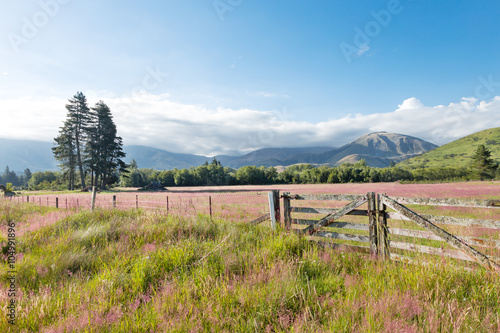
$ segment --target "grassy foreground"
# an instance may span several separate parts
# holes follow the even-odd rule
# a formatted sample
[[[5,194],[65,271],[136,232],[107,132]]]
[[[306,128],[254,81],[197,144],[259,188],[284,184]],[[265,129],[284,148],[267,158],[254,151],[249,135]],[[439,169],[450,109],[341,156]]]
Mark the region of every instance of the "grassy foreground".
[[[495,332],[500,330],[500,277],[481,269],[469,271],[442,261],[425,265],[409,265],[381,261],[361,255],[321,249],[294,235],[260,226],[229,223],[200,216],[195,219],[180,219],[143,211],[102,211],[80,212],[17,237],[16,287],[17,293],[16,324],[11,326],[7,320],[8,291],[6,254],[2,258],[0,290],[0,332],[291,332]],[[0,240],[5,249],[8,222],[25,223],[34,214],[46,215],[52,210],[41,207],[0,203],[0,213],[2,233]]]

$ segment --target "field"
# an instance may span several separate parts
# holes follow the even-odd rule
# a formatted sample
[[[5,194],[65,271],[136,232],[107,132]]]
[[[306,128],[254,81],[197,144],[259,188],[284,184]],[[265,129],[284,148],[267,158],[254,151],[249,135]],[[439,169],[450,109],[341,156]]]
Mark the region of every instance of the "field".
[[[370,191],[396,196],[500,199],[500,183],[396,184],[295,185],[201,188],[175,188],[163,193],[123,192],[98,194],[98,208],[92,212],[86,209],[91,194],[30,194],[30,204],[25,203],[26,198],[0,201],[1,239],[3,250],[0,290],[0,332],[316,332],[500,332],[500,277],[491,271],[464,265],[442,258],[424,263],[407,264],[394,261],[384,261],[364,255],[319,248],[304,239],[280,229],[271,230],[267,224],[253,226],[245,223],[267,210],[267,192],[272,189],[299,194],[329,193],[364,194]],[[14,283],[8,280],[12,275],[6,248],[9,223],[15,226],[16,253]],[[499,214],[472,210],[452,211],[456,216],[476,216],[500,220]],[[9,303],[14,300],[15,325],[8,323]],[[72,203],[78,201],[79,207],[62,205],[67,198]],[[50,207],[57,196],[60,209]],[[116,209],[111,209],[113,194],[117,199]],[[209,217],[209,197],[211,198],[213,219]],[[8,296],[13,285],[16,297]],[[144,208],[137,210],[136,205],[142,202]],[[170,198],[166,211],[166,196]]]

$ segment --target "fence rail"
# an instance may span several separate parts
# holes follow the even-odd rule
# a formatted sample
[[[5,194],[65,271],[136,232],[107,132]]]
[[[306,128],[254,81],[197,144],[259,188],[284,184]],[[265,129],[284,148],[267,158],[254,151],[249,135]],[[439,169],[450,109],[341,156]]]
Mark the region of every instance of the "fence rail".
[[[216,218],[222,218],[234,221],[254,221],[265,214],[269,221],[269,206],[267,200],[268,192],[258,192],[241,194],[199,193],[192,194],[188,193],[154,193],[147,192],[138,194],[132,193],[114,194],[97,194],[94,203],[92,199],[92,194],[40,195],[9,197],[4,198],[4,200],[21,203],[29,203],[62,209],[92,209],[92,207],[103,209],[139,209],[161,211],[168,214],[183,216],[195,216],[199,214],[207,215]]]

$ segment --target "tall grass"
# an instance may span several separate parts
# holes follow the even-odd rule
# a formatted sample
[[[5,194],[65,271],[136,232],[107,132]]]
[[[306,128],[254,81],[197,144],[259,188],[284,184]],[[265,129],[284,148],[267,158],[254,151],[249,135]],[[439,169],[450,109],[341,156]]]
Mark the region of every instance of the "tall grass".
[[[18,277],[17,326],[8,325],[5,315],[0,316],[0,331],[51,332],[380,332],[492,332],[500,330],[500,278],[493,273],[480,269],[470,271],[441,260],[426,265],[386,262],[360,255],[319,248],[304,239],[280,230],[273,231],[263,226],[230,223],[200,215],[195,218],[180,218],[144,211],[97,210],[93,212],[81,211],[18,237],[18,251],[22,256],[17,263]],[[47,208],[17,205],[0,209],[3,219],[16,219],[28,210]],[[7,264],[3,263],[0,272],[0,305],[4,314],[8,300],[6,278]]]

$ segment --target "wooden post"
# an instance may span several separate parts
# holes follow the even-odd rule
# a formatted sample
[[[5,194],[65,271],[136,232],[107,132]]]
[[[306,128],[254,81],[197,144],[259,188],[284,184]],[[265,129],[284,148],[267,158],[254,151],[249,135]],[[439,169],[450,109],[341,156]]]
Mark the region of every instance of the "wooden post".
[[[291,218],[290,199],[290,193],[288,192],[284,192],[283,195],[284,218],[284,227],[288,230],[290,230],[291,226]]]
[[[94,210],[95,206],[96,194],[97,193],[96,186],[93,186],[92,189],[91,207],[91,210]]]
[[[275,213],[276,211],[274,205],[275,204],[274,199],[274,195],[273,191],[268,193],[269,203],[270,217],[271,221],[271,225],[272,229],[276,229],[276,218]]]
[[[169,197],[167,196],[166,200],[167,198],[167,207],[166,205],[167,212],[167,216],[169,212]]]
[[[29,203],[29,196],[27,196],[27,203]]]
[[[273,195],[274,208],[275,212],[274,215],[277,223],[280,224],[281,220],[280,207],[280,203],[279,190],[274,190],[272,191]]]
[[[140,208],[139,207],[138,202],[138,195],[136,195],[136,209]]]
[[[375,192],[367,192],[368,206],[369,228],[370,249],[371,255],[378,255],[378,243],[377,230],[376,215],[376,211]]]
[[[116,208],[116,195],[113,195],[113,199],[111,200],[113,200],[112,205],[113,208]]]
[[[68,209],[68,200],[66,197],[65,202],[66,209]]]
[[[212,203],[211,196],[209,196],[209,212],[211,218],[212,216]]]
[[[46,201],[48,207],[49,205],[49,199],[47,196]]]
[[[39,197],[39,206],[41,206],[41,197]]]
[[[56,208],[59,208],[59,201],[57,196],[56,199]]]
[[[377,199],[378,221],[377,225],[378,239],[378,251],[379,255],[381,255],[383,259],[390,259],[390,250],[389,252],[390,246],[388,237],[387,216],[387,208],[385,204],[381,200],[380,194],[377,194]]]

